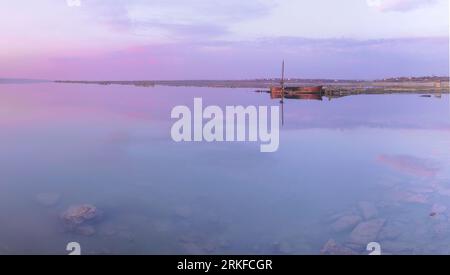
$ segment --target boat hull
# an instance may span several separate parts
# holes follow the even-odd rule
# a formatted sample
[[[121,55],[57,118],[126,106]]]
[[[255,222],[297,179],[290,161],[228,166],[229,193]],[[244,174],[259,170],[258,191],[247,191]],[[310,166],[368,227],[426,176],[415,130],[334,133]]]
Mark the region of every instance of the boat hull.
[[[284,93],[285,97],[293,97],[306,94],[312,95],[310,94],[317,94],[321,95],[323,91],[323,86],[307,86],[303,87],[285,87],[284,89]],[[272,98],[278,98],[282,97],[282,88],[280,87],[271,87],[270,89],[270,93]]]
[[[308,100],[317,100],[322,101],[323,99],[321,94],[298,94],[296,95],[286,95],[285,98],[290,99]]]

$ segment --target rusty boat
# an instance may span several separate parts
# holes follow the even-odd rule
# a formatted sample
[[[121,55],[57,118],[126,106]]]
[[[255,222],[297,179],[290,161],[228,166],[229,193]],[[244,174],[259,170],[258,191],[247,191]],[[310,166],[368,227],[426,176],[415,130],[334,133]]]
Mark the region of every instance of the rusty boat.
[[[282,98],[283,96],[283,89],[284,91],[284,98],[291,99],[315,99],[320,100],[322,99],[323,91],[323,86],[315,86],[313,87],[285,87],[284,89],[280,87],[271,87],[270,90],[270,94],[272,99]]]
[[[280,98],[304,99],[321,100],[323,93],[323,86],[285,86],[284,73],[284,60],[282,63],[282,76],[280,86],[274,86],[270,87],[270,94],[272,99]]]

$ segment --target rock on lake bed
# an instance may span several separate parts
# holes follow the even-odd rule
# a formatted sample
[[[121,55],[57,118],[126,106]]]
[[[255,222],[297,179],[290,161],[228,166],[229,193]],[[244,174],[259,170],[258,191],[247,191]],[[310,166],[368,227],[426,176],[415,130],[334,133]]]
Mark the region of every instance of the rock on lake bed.
[[[350,243],[361,245],[367,245],[368,243],[376,241],[379,233],[383,227],[385,223],[385,219],[376,219],[372,220],[360,223],[352,232],[349,239]]]
[[[79,205],[69,207],[66,211],[62,213],[61,218],[66,227],[72,230],[75,230],[79,227],[86,224],[86,223],[91,222],[98,218],[100,214],[99,210],[94,206],[89,204],[85,204]]]

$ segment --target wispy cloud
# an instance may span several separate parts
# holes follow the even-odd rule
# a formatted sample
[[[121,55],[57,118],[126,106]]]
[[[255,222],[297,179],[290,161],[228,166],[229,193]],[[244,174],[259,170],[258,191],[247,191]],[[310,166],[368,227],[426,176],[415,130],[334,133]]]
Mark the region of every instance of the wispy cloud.
[[[237,0],[220,1],[218,0],[194,0],[187,3],[181,3],[177,0],[127,1],[118,0],[112,4],[100,1],[91,3],[93,14],[101,23],[105,23],[113,29],[141,36],[150,36],[156,32],[168,40],[173,41],[178,41],[188,37],[197,38],[201,36],[209,39],[220,36],[227,33],[229,25],[232,23],[240,22],[267,15],[276,5],[276,1],[270,0],[243,1]]]
[[[38,1],[16,0],[0,9],[0,32],[5,43],[0,43],[0,76],[11,77],[80,79],[87,78],[115,79],[202,78],[244,78],[278,76],[279,59],[286,58],[291,65],[288,72],[293,76],[312,78],[378,78],[396,75],[448,74],[448,0],[425,1],[373,0],[368,2],[372,7],[382,11],[395,10],[408,10],[427,5],[431,7],[413,12],[390,13],[386,12],[375,12],[368,8],[364,0],[333,1],[329,0],[230,0],[226,1],[220,0],[81,0],[79,7],[67,5],[66,1],[44,0]],[[240,65],[240,70],[236,70],[236,64]]]
[[[423,7],[424,6],[435,4],[439,1],[436,0],[366,0],[368,6],[376,9],[382,12],[393,11],[397,11],[401,12],[408,11]]]
[[[307,78],[381,78],[391,76],[427,75],[431,74],[444,75],[448,74],[448,50],[449,42],[446,37],[415,38],[366,40],[346,39],[314,39],[298,37],[281,37],[242,41],[229,41],[219,40],[211,41],[197,40],[159,44],[151,44],[129,47],[109,52],[105,51],[94,55],[84,53],[48,56],[40,59],[26,60],[27,66],[18,67],[27,77],[36,76],[37,70],[40,78],[73,79],[85,79],[96,80],[101,79],[122,80],[145,79],[235,79],[279,76],[279,63],[282,58],[288,60],[288,76]],[[15,66],[1,63],[0,73],[14,72]],[[240,69],[236,70],[237,63]]]

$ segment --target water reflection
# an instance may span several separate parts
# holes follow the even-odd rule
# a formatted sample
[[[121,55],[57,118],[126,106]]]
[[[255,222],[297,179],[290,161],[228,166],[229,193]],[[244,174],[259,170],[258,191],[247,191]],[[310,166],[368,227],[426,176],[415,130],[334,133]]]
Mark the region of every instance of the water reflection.
[[[202,97],[206,105],[271,105],[279,102],[242,89],[228,89],[107,86],[64,84],[34,84],[30,85],[1,85],[0,92],[0,172],[2,176],[0,189],[0,253],[65,253],[65,244],[78,239],[86,253],[95,254],[187,253],[326,254],[366,253],[364,244],[368,239],[381,242],[383,252],[397,254],[426,253],[449,253],[446,243],[450,238],[449,202],[450,188],[450,126],[448,94],[440,98],[424,98],[417,95],[362,95],[345,97],[335,101],[319,100],[285,100],[285,122],[281,135],[280,150],[275,154],[261,154],[254,143],[203,143],[181,144],[172,142],[169,135],[171,126],[170,111],[176,105],[191,105],[194,97]],[[62,218],[76,224],[75,230],[66,227]]]

